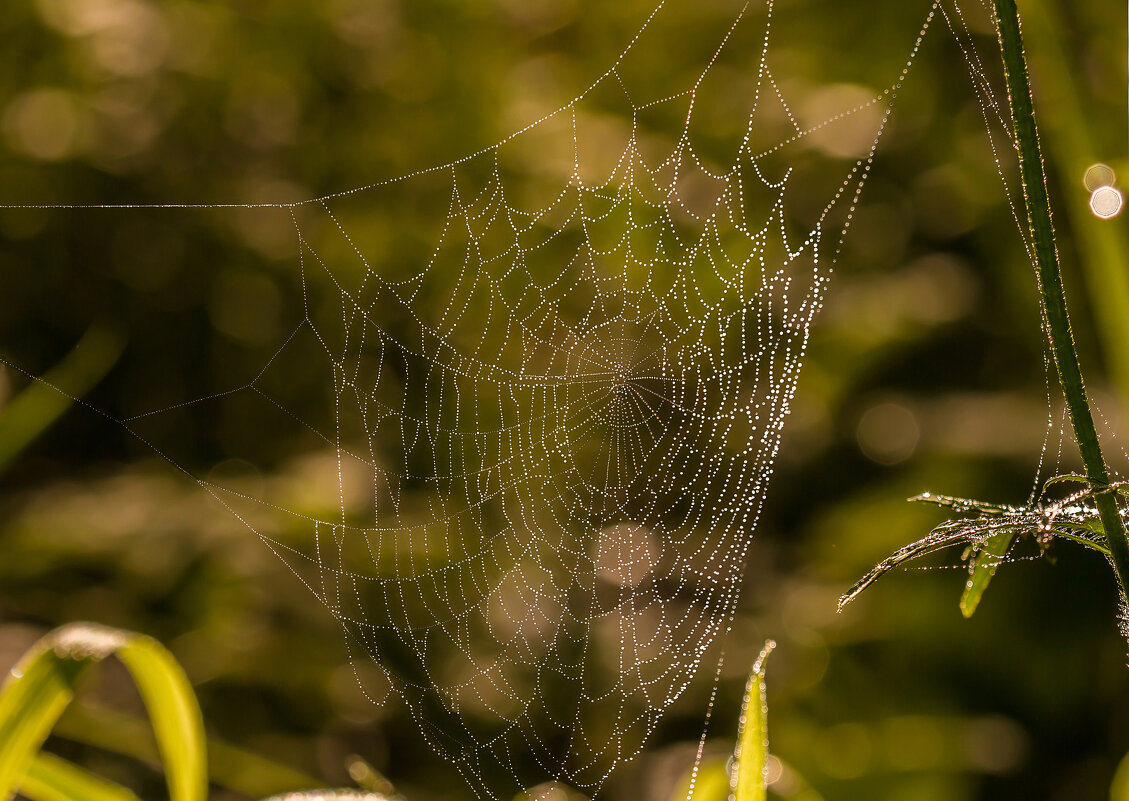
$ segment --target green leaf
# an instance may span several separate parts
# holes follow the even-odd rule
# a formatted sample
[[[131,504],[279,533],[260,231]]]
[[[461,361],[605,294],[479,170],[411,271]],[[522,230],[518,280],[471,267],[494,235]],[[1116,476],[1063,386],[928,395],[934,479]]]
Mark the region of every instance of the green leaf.
[[[1085,476],[1077,474],[1063,474],[1052,477],[1045,481],[1043,485],[1044,489],[1057,483],[1066,482],[1079,483],[1084,485],[1088,485],[1089,481]]]
[[[98,776],[70,762],[52,754],[41,752],[35,757],[22,781],[19,791],[21,795],[33,801],[139,801],[138,797],[127,788]]]
[[[131,673],[148,711],[164,766],[171,801],[206,801],[208,784],[205,740],[202,716],[189,680],[172,655],[158,641],[143,635],[131,635],[129,641],[117,650],[117,655]]]
[[[910,502],[930,503],[941,507],[953,509],[960,512],[977,512],[993,515],[1001,515],[1019,510],[1015,507],[972,499],[950,496],[929,492],[925,492],[906,499]]]
[[[965,618],[969,618],[974,614],[987,587],[1003,559],[1006,555],[1016,534],[1013,530],[1003,529],[974,546],[970,557],[969,576],[959,602],[961,612]]]
[[[115,653],[132,674],[149,713],[165,770],[171,801],[206,801],[207,777],[202,718],[188,679],[170,653],[153,638],[89,623],[75,623],[59,628],[42,638],[19,662],[0,691],[0,799],[8,799],[16,791],[56,721],[74,697],[75,683],[88,666]]]
[[[42,640],[13,667],[0,692],[0,799],[11,798],[59,716],[72,699],[74,685],[90,663],[90,659],[76,659],[58,654],[52,646],[50,635]]]
[[[775,647],[775,641],[768,640],[754,664],[747,683],[743,701],[731,776],[731,785],[735,801],[764,801],[767,795],[768,740],[767,733],[767,703],[764,673],[766,659]]]

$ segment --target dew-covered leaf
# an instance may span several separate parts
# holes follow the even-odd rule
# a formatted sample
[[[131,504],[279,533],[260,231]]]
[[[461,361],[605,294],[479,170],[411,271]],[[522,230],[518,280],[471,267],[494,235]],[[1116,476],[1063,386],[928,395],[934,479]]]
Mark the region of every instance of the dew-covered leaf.
[[[1085,485],[1089,484],[1089,480],[1084,475],[1074,474],[1063,474],[1052,477],[1045,481],[1043,485],[1044,489],[1048,487],[1059,483],[1066,482],[1079,483]]]
[[[964,617],[969,618],[974,614],[987,587],[1007,553],[1016,535],[1016,531],[1004,529],[973,546],[969,565],[969,576],[959,602],[960,609]]]
[[[907,501],[929,503],[958,511],[975,511],[986,514],[1001,515],[1019,511],[1018,507],[1014,507],[977,500],[928,492],[910,497]]]
[[[764,669],[767,657],[775,647],[775,641],[769,640],[765,644],[751,670],[744,695],[731,776],[731,785],[735,801],[764,801],[767,794],[768,740],[767,731],[767,704]]]
[[[961,527],[950,523],[938,527],[924,538],[901,548],[877,564],[843,595],[839,599],[837,608],[840,612],[861,593],[886,573],[905,562],[925,555],[934,551],[964,542],[969,539],[967,531]]]

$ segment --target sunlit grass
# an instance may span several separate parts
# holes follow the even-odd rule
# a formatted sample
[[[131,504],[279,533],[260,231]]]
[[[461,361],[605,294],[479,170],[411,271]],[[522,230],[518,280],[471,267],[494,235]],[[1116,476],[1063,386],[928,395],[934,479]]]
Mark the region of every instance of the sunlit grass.
[[[285,798],[347,798],[353,801],[381,801],[389,796],[361,789],[336,791],[306,789],[314,781],[299,773],[229,745],[207,741],[201,711],[188,678],[169,650],[148,636],[91,623],[75,623],[58,628],[40,639],[11,670],[0,692],[0,799],[8,799],[17,793],[33,801],[136,801],[137,796],[129,789],[41,749],[64,711],[73,703],[79,681],[93,665],[114,656],[128,669],[144,702],[155,738],[171,801],[206,801],[209,787],[208,753],[216,754],[223,767],[210,778],[245,793],[249,788],[239,775],[269,770],[277,782],[295,782]],[[144,757],[145,749],[135,744],[145,739],[137,730],[138,720],[107,709],[103,723],[104,737],[94,744],[134,756]]]

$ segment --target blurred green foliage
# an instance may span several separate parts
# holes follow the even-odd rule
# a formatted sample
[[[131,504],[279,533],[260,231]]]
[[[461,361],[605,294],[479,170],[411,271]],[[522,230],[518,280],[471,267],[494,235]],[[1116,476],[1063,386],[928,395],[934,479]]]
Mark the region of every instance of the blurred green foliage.
[[[0,796],[10,798],[18,789],[36,801],[43,801],[24,785],[25,776],[31,776],[33,786],[46,788],[46,798],[56,797],[69,783],[79,798],[115,795],[114,784],[100,781],[54,756],[42,757],[41,748],[59,718],[74,699],[78,683],[89,667],[114,655],[129,672],[145,704],[165,770],[170,801],[202,801],[207,798],[208,780],[201,713],[189,681],[169,652],[151,638],[95,624],[77,623],[58,628],[43,638],[14,665],[0,689]],[[123,787],[116,791],[120,801],[131,796]]]
[[[771,691],[773,750],[785,764],[772,788],[781,797],[803,797],[802,775],[825,799],[1102,799],[1129,744],[1129,690],[1106,565],[1078,549],[1001,569],[975,617],[965,621],[954,600],[967,574],[944,568],[892,576],[838,617],[834,601],[873,562],[938,523],[941,513],[903,500],[924,489],[1006,501],[1026,498],[1044,442],[1047,391],[1035,290],[959,52],[943,27],[931,32],[899,101],[815,330],[766,510],[753,547],[705,756],[715,761],[731,749],[747,666],[766,636],[778,640]],[[570,99],[607,65],[651,8],[649,2],[597,3],[580,0],[340,0],[284,3],[111,0],[15,0],[0,13],[0,203],[207,203],[293,200],[403,174],[474,152]],[[415,723],[401,708],[374,706],[361,694],[335,622],[261,542],[213,499],[113,422],[76,406],[11,461],[0,484],[0,665],[12,664],[44,631],[71,619],[87,619],[151,633],[167,643],[196,686],[213,734],[332,784],[346,784],[358,753],[414,801],[466,797],[462,779],[422,743]],[[0,211],[0,356],[36,376],[62,365],[86,331],[112,330],[126,345],[117,359],[106,344],[86,400],[120,420],[232,388],[252,376],[294,319],[299,295],[292,232],[276,211],[86,211],[4,209]],[[1097,158],[1125,174],[1124,9],[1106,3],[1020,2],[1031,18],[1030,56],[1077,333],[1093,390],[1112,430],[1122,429],[1125,373],[1115,294],[1105,298],[1089,271],[1124,275],[1123,219],[1096,222],[1084,207],[1080,170]],[[878,84],[905,55],[926,4],[791,2],[773,46],[776,70],[809,95],[813,119],[827,115],[816,90]],[[190,408],[180,415],[138,419],[147,438],[176,444],[177,464],[311,514],[323,513],[325,465],[298,439],[277,442],[262,464],[227,458],[250,436],[247,419]],[[666,800],[694,759],[702,714],[669,719],[649,748],[609,790],[609,798]],[[62,719],[51,749],[151,797],[161,794],[161,777],[137,750],[125,756],[97,738],[77,708]],[[673,3],[690,52],[733,2]],[[17,370],[0,371],[0,428],[38,388]],[[126,676],[109,669],[96,677],[95,698],[141,712]],[[423,238],[414,221],[444,212],[428,207],[372,223],[374,239],[397,229]],[[320,376],[293,369],[294,395],[315,408],[329,392]],[[643,66],[659,80],[666,65],[690,54],[652,52]],[[709,681],[699,681],[684,708],[705,710]],[[992,33],[982,20],[975,35],[991,56]],[[1061,406],[1052,394],[1052,428],[1057,437]],[[55,397],[35,409],[50,418]]]
[[[42,749],[49,734],[60,729],[60,715],[74,710],[62,732],[67,737],[147,761],[165,774],[169,801],[194,801],[207,798],[210,782],[253,797],[274,796],[295,801],[341,797],[350,801],[388,801],[395,798],[383,777],[355,777],[361,789],[337,792],[316,788],[318,782],[284,765],[205,737],[200,708],[188,679],[172,655],[151,637],[91,623],[73,622],[51,631],[34,644],[11,669],[0,689],[0,795],[7,799],[18,793],[32,801],[137,801],[138,796],[125,787]],[[94,715],[76,705],[76,697],[90,668],[112,656],[127,669],[145,705],[148,721],[115,710],[99,708]]]

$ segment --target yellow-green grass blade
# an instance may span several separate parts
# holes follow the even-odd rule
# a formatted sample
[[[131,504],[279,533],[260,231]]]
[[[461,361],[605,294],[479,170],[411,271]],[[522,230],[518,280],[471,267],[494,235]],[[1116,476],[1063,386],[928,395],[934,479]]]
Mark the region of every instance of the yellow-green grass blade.
[[[40,380],[36,380],[0,409],[0,472],[4,469],[32,442],[55,422],[73,404],[73,398],[81,397],[97,384],[117,361],[124,347],[125,340],[118,332],[104,325],[95,324],[88,329],[70,353]]]
[[[753,666],[747,683],[743,701],[731,776],[731,785],[735,801],[764,801],[767,795],[768,740],[767,731],[767,702],[765,682],[765,663],[768,656],[775,647],[775,642],[768,639]]]
[[[98,776],[68,761],[49,753],[40,752],[34,759],[22,781],[19,793],[31,801],[139,801],[138,797],[126,787]]]
[[[17,665],[0,693],[0,800],[11,797],[62,712],[73,698],[76,680],[89,665],[115,653],[132,674],[147,709],[164,766],[171,801],[207,801],[207,773],[202,718],[188,679],[169,652],[150,637],[88,623],[77,623],[61,627],[42,638]]]
[[[189,680],[173,656],[158,641],[143,635],[131,635],[117,651],[117,655],[131,673],[144,702],[151,721],[164,767],[171,801],[206,801],[208,784],[205,740],[202,716]]]
[[[48,638],[44,638],[14,666],[0,690],[0,799],[11,798],[59,716],[72,699],[75,682],[89,665],[90,659],[76,659],[58,654]]]
[[[987,587],[1007,553],[1016,532],[1009,530],[1001,530],[981,542],[974,545],[970,557],[970,573],[959,602],[961,612],[965,618],[969,618],[974,614]]]

